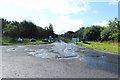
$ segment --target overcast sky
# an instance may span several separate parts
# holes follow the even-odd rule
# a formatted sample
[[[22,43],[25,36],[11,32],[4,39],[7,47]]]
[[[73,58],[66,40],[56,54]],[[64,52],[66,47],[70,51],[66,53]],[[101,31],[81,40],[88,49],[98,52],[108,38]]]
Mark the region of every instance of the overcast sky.
[[[87,0],[0,0],[0,17],[11,21],[12,20],[22,21],[25,20],[34,22],[37,26],[45,27],[46,26],[50,23],[52,23],[54,28],[55,33],[57,34],[61,34],[65,32],[70,30],[71,31],[75,31],[79,29],[81,27],[85,27],[93,25],[96,25],[107,26],[107,22],[110,20],[114,20],[113,19],[118,17],[118,0],[92,0],[88,2]]]

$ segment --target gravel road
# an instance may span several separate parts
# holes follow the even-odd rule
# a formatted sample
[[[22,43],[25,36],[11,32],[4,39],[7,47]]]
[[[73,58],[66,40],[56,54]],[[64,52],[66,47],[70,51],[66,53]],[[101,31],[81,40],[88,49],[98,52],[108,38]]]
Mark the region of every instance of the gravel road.
[[[117,59],[119,55],[115,54],[102,52],[95,50],[88,49],[79,45],[76,45],[71,43],[67,43],[60,41],[62,42],[57,42],[50,44],[31,45],[23,45],[5,46],[0,46],[2,49],[2,77],[5,78],[118,78],[118,59]]]

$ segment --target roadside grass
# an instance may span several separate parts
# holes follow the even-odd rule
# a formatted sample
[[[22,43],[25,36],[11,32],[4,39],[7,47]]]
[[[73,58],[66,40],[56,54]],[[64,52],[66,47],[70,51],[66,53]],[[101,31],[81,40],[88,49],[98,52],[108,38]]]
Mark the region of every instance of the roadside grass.
[[[48,42],[43,42],[42,40],[38,40],[35,42],[30,42],[29,39],[25,39],[21,42],[17,41],[18,40],[13,40],[9,38],[7,38],[3,39],[3,40],[0,44],[1,45],[22,45],[35,44],[46,44],[54,42],[54,40],[50,40],[52,41],[48,40]]]
[[[119,53],[118,48],[119,47],[117,42],[110,43],[108,42],[98,42],[86,41],[90,44],[86,44],[81,42],[77,42],[78,44],[89,48],[99,50],[108,52]]]
[[[88,44],[81,42],[77,42],[78,45],[79,43],[79,45],[87,47],[87,48],[99,50],[109,52],[115,53],[119,53],[120,54],[118,47],[120,46],[120,43],[116,42],[106,41],[108,42],[97,42],[89,41],[85,41],[88,43],[90,44]],[[74,42],[68,39],[64,39],[68,41],[76,44],[76,42]]]
[[[49,42],[37,41],[35,42],[22,42],[10,43],[0,43],[0,44],[5,45],[21,45],[34,44],[47,44],[51,42]]]

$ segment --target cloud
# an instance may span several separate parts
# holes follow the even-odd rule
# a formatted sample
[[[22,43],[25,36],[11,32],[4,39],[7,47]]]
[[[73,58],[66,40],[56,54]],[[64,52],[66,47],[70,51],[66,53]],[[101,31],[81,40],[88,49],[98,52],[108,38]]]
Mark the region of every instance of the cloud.
[[[104,21],[93,24],[95,25],[106,26],[104,27],[108,26],[108,21],[105,21],[104,19]]]
[[[86,0],[84,1],[93,2],[118,2],[120,0]]]
[[[83,23],[83,20],[80,19],[76,20],[70,19],[69,16],[61,16],[60,15],[59,20],[55,21],[57,20],[51,20],[50,23],[52,23],[54,26],[55,33],[60,34],[61,34],[67,31],[75,31],[79,29],[81,25],[82,27]]]
[[[32,1],[30,3],[32,4],[28,5],[28,8],[32,8],[30,9],[35,8],[33,9],[39,8],[41,10],[47,9],[51,11],[52,13],[63,14],[68,14],[75,13],[81,11],[85,11],[89,9],[89,5],[86,3],[82,1],[78,0],[49,0],[51,1],[47,0],[43,0],[45,1],[41,0],[43,1],[39,0],[39,2],[37,2],[38,0],[35,2],[36,1],[32,2],[34,0],[30,0]],[[38,6],[33,6],[36,5]]]
[[[89,10],[90,8],[89,4],[85,1],[81,0],[0,0],[0,3],[6,5],[7,5],[7,9],[10,10],[9,8],[11,8],[10,6],[12,5],[17,6],[17,8],[13,7],[15,8],[11,13],[13,16],[13,17],[10,16],[10,17],[6,15],[4,15],[4,17],[12,20],[11,18],[15,18],[13,19],[19,20],[19,19],[21,20],[25,18],[25,19],[29,20],[29,19],[36,23],[37,25],[39,24],[41,26],[45,27],[47,24],[52,23],[54,26],[55,33],[61,34],[62,33],[69,30],[75,31],[75,30],[79,29],[80,25],[84,24],[83,23],[83,21],[81,19],[73,20],[68,17],[70,16],[62,16],[65,15],[73,14],[75,13]],[[55,19],[52,19],[46,16],[50,16],[49,12],[50,13],[53,15],[53,14],[57,14],[57,18],[56,16]],[[20,9],[26,11],[24,12],[19,13],[18,10],[17,11],[17,12],[14,10],[17,9],[18,9],[18,6]],[[37,14],[38,16],[37,20],[35,17],[36,16],[31,16],[31,13],[30,14],[27,12],[31,12],[35,14],[33,15]],[[49,11],[48,14],[45,12]],[[16,14],[14,13],[18,13]],[[60,18],[59,16],[60,14]],[[7,13],[7,10],[6,11]],[[43,20],[40,20],[41,19]]]
[[[90,7],[87,2],[80,0],[0,0],[0,2],[8,3],[9,4],[14,5],[12,4],[19,6],[23,8],[25,8],[29,10],[36,10],[40,11],[43,10],[43,11],[47,9],[51,11],[52,13],[63,14],[68,14],[75,13],[81,11],[85,11],[89,9]]]
[[[55,33],[56,33],[60,34],[70,30],[75,31],[79,29],[81,25],[82,27],[84,24],[83,20],[79,19],[70,19],[69,15],[76,13],[80,13],[84,11],[86,11],[92,8],[90,7],[89,2],[110,2],[112,3],[116,1],[116,0],[115,1],[111,0],[0,0],[0,4],[6,5],[8,7],[5,9],[0,8],[0,9],[4,10],[0,12],[4,13],[0,16],[4,16],[5,18],[13,20],[14,19],[23,21],[21,20],[25,19],[29,19],[33,21],[41,26],[45,27],[47,24],[52,23],[54,26]],[[103,21],[103,22],[96,23],[96,25],[106,26],[107,25],[107,21]],[[51,15],[50,14],[54,15],[54,14],[56,15],[57,13],[57,17],[52,16],[56,19],[54,19],[50,17],[47,17]],[[99,11],[93,11],[94,15],[95,14],[99,13]],[[12,8],[14,10],[11,10],[11,7],[14,5],[17,6],[17,8],[15,7]],[[18,6],[21,10],[17,11],[14,9],[18,9]],[[0,7],[4,7],[2,6],[0,5]],[[49,11],[48,13],[47,15],[47,11]],[[38,16],[37,18],[35,17]],[[69,16],[66,16],[67,15]],[[60,18],[57,18],[58,17]]]
[[[42,14],[38,17],[43,18],[47,17],[46,16]]]
[[[90,1],[87,0],[85,1],[92,2],[107,2],[111,5],[116,5],[114,6],[118,5],[118,3],[120,0],[88,0]]]
[[[118,0],[114,0],[108,3],[111,5],[119,6],[118,5],[119,0],[118,2]]]

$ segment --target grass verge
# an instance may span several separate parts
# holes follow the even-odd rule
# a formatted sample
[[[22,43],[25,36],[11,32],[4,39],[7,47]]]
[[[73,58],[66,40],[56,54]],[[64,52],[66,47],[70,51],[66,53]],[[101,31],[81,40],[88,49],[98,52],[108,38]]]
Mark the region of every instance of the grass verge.
[[[105,42],[99,42],[87,41],[87,44],[82,42],[77,42],[77,43],[78,44],[82,46],[84,46],[91,49],[94,49],[103,51],[115,53],[119,53],[120,54],[118,47],[120,46],[120,43],[116,42],[109,42],[111,41]],[[68,39],[64,39],[68,41],[76,44],[76,43],[76,42],[74,42]]]
[[[11,42],[7,40],[5,40],[1,43],[0,44],[3,45],[22,45],[35,44],[46,44],[54,42],[54,40],[50,40],[52,41],[48,40],[48,42],[43,42],[45,41],[38,40],[35,42],[30,42],[29,39],[24,39],[24,41],[20,42],[16,41],[16,40]]]
[[[37,41],[35,42],[23,42],[11,43],[5,43],[7,42],[3,43],[0,43],[2,45],[22,45],[35,44],[46,44],[50,42],[47,42]]]

